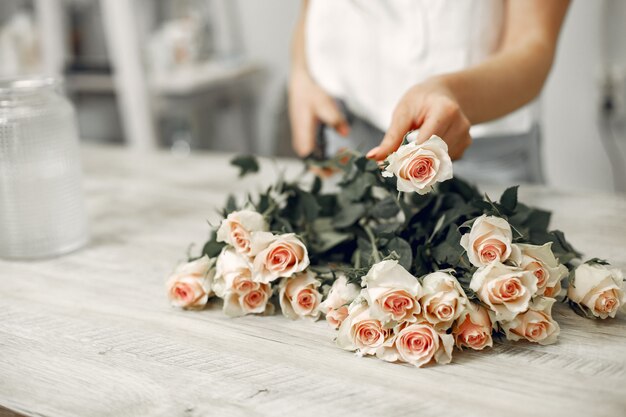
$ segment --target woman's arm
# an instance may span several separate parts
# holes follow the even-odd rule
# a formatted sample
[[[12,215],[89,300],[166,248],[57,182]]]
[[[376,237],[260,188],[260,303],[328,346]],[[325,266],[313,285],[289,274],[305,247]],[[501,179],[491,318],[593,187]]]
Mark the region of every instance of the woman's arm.
[[[412,129],[420,128],[418,141],[424,141],[434,134],[442,137],[448,143],[450,154],[455,159],[460,158],[465,150],[471,143],[469,128],[473,124],[489,121],[505,115],[523,106],[538,96],[549,73],[554,58],[559,32],[569,4],[569,0],[507,0],[503,39],[497,52],[480,64],[464,70],[434,77],[411,88],[401,99],[394,112],[391,125],[380,146],[373,149],[368,153],[368,158],[383,159],[399,146],[405,133]]]
[[[347,122],[334,101],[325,91],[314,82],[309,73],[306,61],[305,44],[305,23],[308,4],[308,0],[303,0],[299,19],[294,32],[292,44],[292,52],[291,71],[289,83],[289,114],[291,125],[293,148],[300,157],[307,157],[315,148],[315,135],[318,123],[322,122],[335,128],[340,134],[345,136],[349,134],[349,127]]]

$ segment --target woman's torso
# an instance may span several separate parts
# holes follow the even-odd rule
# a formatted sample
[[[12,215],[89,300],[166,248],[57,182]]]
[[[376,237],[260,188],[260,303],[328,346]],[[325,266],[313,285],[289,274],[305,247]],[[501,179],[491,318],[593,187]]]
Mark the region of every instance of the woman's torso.
[[[308,66],[314,79],[330,94],[344,101],[352,112],[384,131],[388,128],[394,108],[401,97],[411,86],[435,75],[464,69],[481,62],[497,50],[503,30],[505,0],[310,0],[306,25],[306,46]],[[523,133],[529,131],[534,122],[532,107],[526,107],[508,116],[490,123],[472,127],[473,137]]]

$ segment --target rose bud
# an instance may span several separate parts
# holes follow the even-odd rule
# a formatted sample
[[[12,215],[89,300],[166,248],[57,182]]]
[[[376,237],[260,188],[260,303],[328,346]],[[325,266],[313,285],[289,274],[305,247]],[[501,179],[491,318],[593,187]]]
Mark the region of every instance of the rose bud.
[[[221,223],[217,233],[217,241],[226,243],[232,246],[239,254],[246,255],[250,255],[251,236],[253,232],[262,231],[267,231],[267,224],[261,214],[251,210],[243,210],[230,213]]]

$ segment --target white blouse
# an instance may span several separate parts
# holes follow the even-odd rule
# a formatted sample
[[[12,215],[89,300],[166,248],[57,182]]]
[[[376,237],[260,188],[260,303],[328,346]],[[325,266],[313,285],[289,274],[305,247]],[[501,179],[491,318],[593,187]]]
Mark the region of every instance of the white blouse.
[[[395,106],[408,88],[434,75],[460,70],[479,63],[496,50],[501,37],[504,14],[504,0],[310,0],[306,25],[306,52],[308,68],[316,82],[330,94],[345,101],[350,110],[384,131],[388,129]],[[493,122],[474,126],[471,132],[474,137],[527,133],[536,119],[531,105]]]

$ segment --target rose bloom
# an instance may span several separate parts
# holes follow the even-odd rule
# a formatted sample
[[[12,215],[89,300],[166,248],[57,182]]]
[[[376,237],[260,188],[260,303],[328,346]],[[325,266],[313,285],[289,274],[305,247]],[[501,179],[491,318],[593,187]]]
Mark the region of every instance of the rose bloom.
[[[481,350],[487,347],[493,347],[493,342],[492,337],[493,323],[487,309],[477,304],[469,302],[466,308],[455,322],[452,333],[459,348],[466,347],[476,350]]]
[[[444,272],[435,272],[425,276],[422,281],[423,294],[419,300],[421,305],[423,317],[438,330],[444,330],[450,328],[456,318],[457,319],[464,309],[468,301],[464,291],[454,276]]]
[[[397,190],[405,192],[415,192],[422,195],[430,192],[435,183],[444,181],[452,178],[452,163],[448,153],[447,144],[437,136],[433,135],[430,139],[420,144],[413,142],[400,146],[397,151],[387,157],[388,164],[382,174],[384,177],[397,177]]]
[[[420,367],[428,363],[433,359],[438,363],[445,364],[451,361],[454,342],[453,336],[449,334],[437,332],[430,324],[427,323],[409,324],[398,332],[395,337],[395,348],[398,353],[400,360],[411,364],[417,367]]]
[[[537,277],[531,273],[516,267],[512,267],[499,263],[492,263],[476,271],[473,276],[470,283],[470,288],[475,291],[480,300],[489,306],[496,314],[496,320],[511,320],[518,314],[525,311],[528,307],[530,301],[537,291]]]
[[[318,318],[320,314],[319,305],[322,297],[318,290],[320,283],[311,272],[303,272],[291,278],[284,278],[279,285],[279,301],[283,315],[291,319],[297,319],[306,317],[314,319]]]
[[[328,310],[325,312],[325,316],[326,320],[333,328],[338,329],[343,321],[348,317],[348,306],[342,306],[337,308]]]
[[[269,283],[280,277],[287,278],[297,273],[304,271],[309,265],[308,253],[306,247],[296,235],[292,233],[276,236],[263,232],[253,234],[252,249],[255,253],[258,247],[265,247],[256,254],[253,263],[254,280],[258,282]]]
[[[477,267],[481,267],[493,262],[504,262],[510,257],[519,258],[519,249],[512,245],[512,232],[509,223],[500,217],[482,215],[475,220],[469,233],[464,234],[461,238],[460,244],[466,251],[471,264]]]
[[[218,256],[216,264],[216,272],[213,286],[213,290],[218,297],[223,298],[226,292],[233,290],[233,287],[239,287],[239,292],[244,292],[242,286],[247,286],[246,282],[251,282],[252,278],[251,265],[247,257],[239,254],[234,248],[227,248]]]
[[[415,321],[415,315],[420,313],[421,309],[417,299],[422,295],[422,290],[418,280],[395,260],[386,260],[373,265],[366,275],[362,278],[363,294],[370,307],[371,316],[385,324],[391,321]]]
[[[319,306],[320,311],[324,313],[326,317],[326,319],[333,327],[338,328],[342,321],[347,317],[348,313],[347,305],[351,303],[359,294],[359,287],[353,283],[348,283],[347,279],[344,275],[340,275],[333,283],[325,299]]]
[[[575,273],[574,280],[568,288],[567,295],[570,300],[588,309],[594,316],[604,319],[609,317],[614,318],[620,308],[626,300],[624,295],[623,276],[622,272],[618,269],[610,269],[603,265],[595,264],[582,264],[576,268]]]
[[[226,243],[234,247],[237,252],[243,255],[250,255],[251,236],[253,232],[262,231],[267,231],[267,224],[261,214],[251,210],[242,210],[230,213],[221,223],[217,233],[217,241]]]
[[[507,339],[514,341],[525,339],[531,342],[547,345],[556,342],[560,329],[558,323],[552,319],[551,312],[552,306],[556,300],[552,298],[537,297],[526,312],[520,314],[510,321],[505,321],[500,324],[505,332]]]
[[[271,284],[259,283],[244,279],[237,279],[233,288],[224,294],[224,299],[223,312],[228,316],[233,317],[237,317],[249,314],[256,314],[265,313],[268,307],[274,307],[267,303],[272,294]]]
[[[213,276],[213,268],[214,261],[205,256],[196,260],[179,266],[174,273],[168,280],[166,284],[169,298],[172,305],[188,309],[196,309],[204,307],[208,300],[211,291],[211,287]]]
[[[534,274],[537,278],[537,295],[544,295],[548,297],[554,297],[558,295],[561,290],[561,280],[567,276],[569,271],[566,267],[558,262],[551,249],[552,241],[540,246],[525,244],[520,244],[516,245],[521,251],[521,259],[519,265],[521,268]]]
[[[366,303],[355,303],[350,306],[348,315],[342,323],[339,329],[336,343],[340,348],[351,351],[355,351],[359,356],[368,355],[374,355],[383,351],[391,334],[391,329],[385,329],[380,321],[371,317],[370,312]]]

